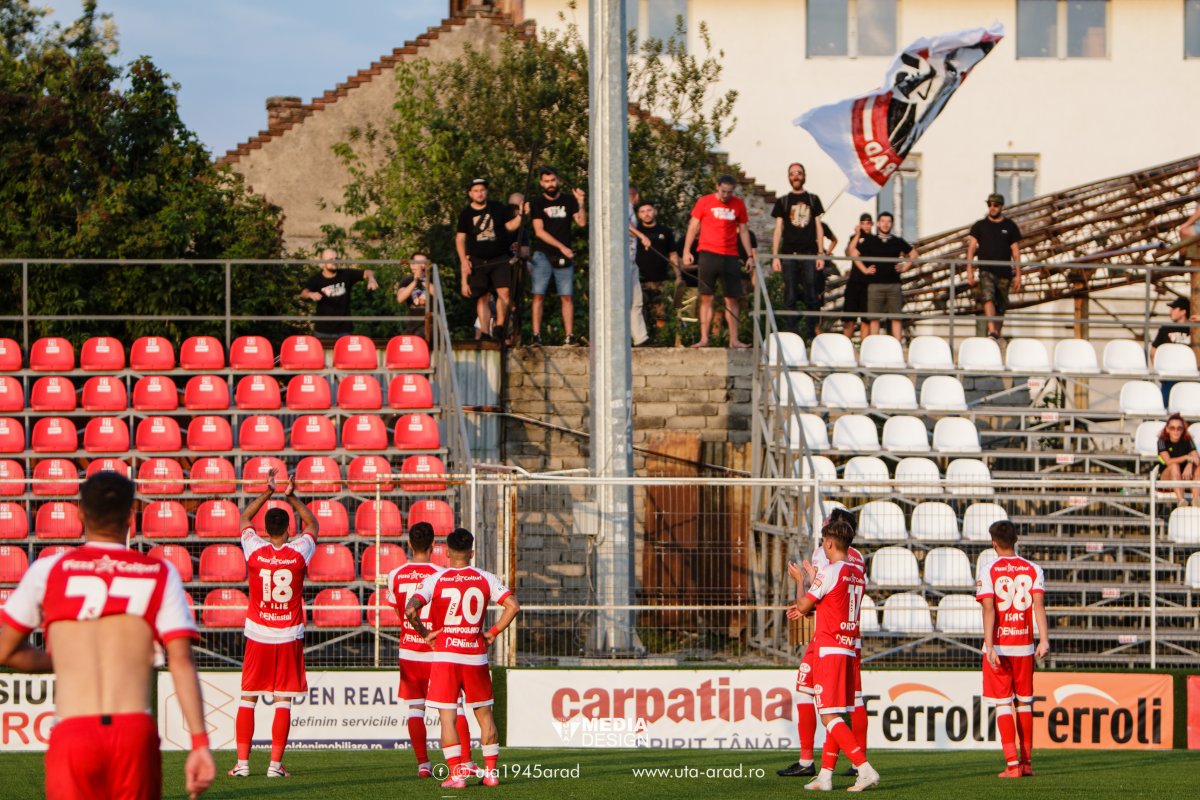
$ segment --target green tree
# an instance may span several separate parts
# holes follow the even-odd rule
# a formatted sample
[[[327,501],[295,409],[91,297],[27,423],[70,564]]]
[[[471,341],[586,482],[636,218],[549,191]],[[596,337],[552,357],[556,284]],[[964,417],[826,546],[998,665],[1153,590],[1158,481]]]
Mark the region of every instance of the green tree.
[[[107,15],[97,14],[95,0],[84,1],[81,17],[68,27],[44,24],[46,11],[23,0],[0,0],[0,166],[6,179],[0,183],[0,254],[12,258],[87,259],[255,259],[277,257],[283,252],[279,212],[246,191],[239,175],[214,167],[210,155],[179,118],[175,84],[145,56],[123,67],[113,62],[117,49],[115,26]],[[31,313],[92,315],[223,314],[226,278],[217,266],[81,265],[30,266],[29,292]],[[234,269],[235,314],[280,314],[280,298],[294,295],[303,270],[242,269]],[[220,323],[92,322],[45,324],[38,330],[79,337],[101,333],[129,337],[150,332],[175,336],[224,330]],[[18,269],[8,267],[5,313],[13,313],[20,296]]]
[[[455,225],[470,178],[488,177],[492,198],[503,202],[511,192],[537,192],[537,167],[553,164],[567,188],[588,186],[588,54],[575,26],[548,31],[531,40],[516,31],[504,37],[495,53],[467,47],[458,59],[437,63],[417,59],[401,63],[396,69],[397,91],[394,119],[386,129],[355,128],[337,150],[352,177],[335,207],[355,220],[349,227],[326,226],[326,241],[369,258],[403,258],[420,249],[442,266],[451,330],[468,337],[474,320],[474,306],[459,295],[458,264],[454,248]],[[735,92],[718,93],[715,88],[721,74],[720,53],[713,52],[707,30],[701,25],[702,53],[688,54],[681,19],[674,38],[638,43],[631,38],[629,69],[631,179],[640,187],[643,197],[658,202],[662,221],[679,231],[696,197],[710,190],[722,165],[712,151],[732,129]],[[577,328],[587,330],[586,236],[576,249],[583,269],[577,270]]]

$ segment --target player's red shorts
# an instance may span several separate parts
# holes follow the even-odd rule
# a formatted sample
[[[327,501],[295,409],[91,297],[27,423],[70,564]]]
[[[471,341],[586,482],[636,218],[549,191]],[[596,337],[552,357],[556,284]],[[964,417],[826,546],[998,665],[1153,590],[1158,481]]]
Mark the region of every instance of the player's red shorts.
[[[1026,704],[1032,702],[1033,692],[1034,656],[1003,656],[999,656],[1000,666],[994,669],[985,657],[983,659],[983,700],[1000,704],[1010,703],[1015,699]]]
[[[492,705],[494,700],[489,666],[485,664],[481,665],[467,665],[438,661],[431,665],[430,677],[427,698],[427,705],[434,708],[457,708],[460,694],[464,697],[465,707],[472,708]]]
[[[63,720],[53,727],[46,756],[46,797],[51,800],[158,800],[162,793],[162,774],[157,727],[153,718],[144,712],[111,715],[74,717]]]
[[[815,704],[819,713],[848,713],[854,708],[855,663],[857,659],[852,656],[830,654],[818,659],[812,677]]]
[[[817,659],[817,647],[810,644],[805,650],[800,667],[798,668],[795,691],[799,693],[812,695],[814,691],[814,675]]]
[[[269,644],[247,639],[242,672],[242,693],[247,694],[302,694],[308,691],[303,646],[303,641],[299,639],[285,643]]]
[[[430,683],[431,661],[417,661],[404,658],[402,649],[399,661],[400,678],[399,691],[400,698],[410,702],[417,701],[424,701],[427,697]]]

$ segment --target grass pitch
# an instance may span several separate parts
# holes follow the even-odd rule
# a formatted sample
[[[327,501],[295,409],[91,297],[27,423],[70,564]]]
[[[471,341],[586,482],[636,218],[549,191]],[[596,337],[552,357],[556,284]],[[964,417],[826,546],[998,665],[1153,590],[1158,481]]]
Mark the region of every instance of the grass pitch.
[[[217,752],[218,778],[206,798],[311,798],[315,800],[372,800],[401,797],[453,798],[492,795],[507,798],[570,798],[574,800],[642,800],[646,798],[745,798],[755,800],[783,794],[801,794],[804,779],[779,779],[774,772],[794,760],[794,753],[775,751],[526,750],[506,748],[501,755],[501,786],[489,790],[472,780],[464,791],[441,790],[437,781],[416,779],[414,757],[407,751],[338,752],[312,751],[289,753],[285,761],[294,776],[288,780],[265,779],[266,754],[256,750],[251,761],[254,776],[235,780],[224,775],[234,759],[231,752]],[[947,800],[994,798],[1083,798],[1099,800],[1193,795],[1200,775],[1200,752],[1092,751],[1048,751],[1035,755],[1036,778],[1002,782],[994,776],[1003,767],[999,749],[991,752],[878,751],[870,759],[884,777],[878,791],[890,797]],[[43,797],[43,768],[40,754],[0,754],[0,772],[5,800],[32,800]],[[164,760],[165,798],[185,797],[182,780],[183,754],[169,753]],[[851,785],[851,778],[835,778],[835,791]]]

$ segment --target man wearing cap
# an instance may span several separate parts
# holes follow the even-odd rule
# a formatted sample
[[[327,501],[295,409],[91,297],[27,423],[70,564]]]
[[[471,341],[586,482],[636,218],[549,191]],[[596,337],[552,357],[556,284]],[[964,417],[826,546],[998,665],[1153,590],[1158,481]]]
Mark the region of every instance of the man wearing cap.
[[[1002,194],[994,193],[987,197],[987,216],[975,223],[969,231],[967,246],[967,281],[970,286],[977,287],[977,302],[983,306],[984,313],[988,318],[1003,317],[1008,307],[1009,292],[1020,292],[1021,271],[1019,261],[1019,241],[1022,235],[1017,225],[1003,215],[1005,199]],[[987,335],[994,339],[1000,339],[1002,319],[988,319],[987,324]],[[977,254],[980,262],[1004,262],[979,265],[980,275],[977,282],[974,260]]]
[[[1167,304],[1171,324],[1161,326],[1151,344],[1150,351],[1150,357],[1152,361],[1157,348],[1163,344],[1172,343],[1191,345],[1191,331],[1193,326],[1187,323],[1197,321],[1197,317],[1192,317],[1190,299],[1183,297],[1177,297]],[[1161,381],[1161,388],[1164,405],[1169,403],[1170,390],[1178,382],[1174,381]]]
[[[522,218],[519,208],[515,210],[504,204],[488,200],[488,181],[477,177],[471,181],[468,193],[470,201],[460,213],[456,233],[456,247],[462,271],[461,288],[463,296],[475,299],[477,303],[477,314],[484,336],[490,335],[493,329],[497,331],[499,340],[504,340],[512,281],[512,269],[510,247],[511,235],[520,229]],[[496,295],[496,320],[493,328],[489,297],[492,292]]]

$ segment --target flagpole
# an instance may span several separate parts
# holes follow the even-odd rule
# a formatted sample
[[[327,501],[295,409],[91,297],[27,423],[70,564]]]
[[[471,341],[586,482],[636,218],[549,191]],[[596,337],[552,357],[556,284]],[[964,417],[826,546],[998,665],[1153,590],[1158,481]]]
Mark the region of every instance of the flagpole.
[[[824,206],[824,214],[827,214],[849,187],[848,181],[838,192],[828,204]]]

